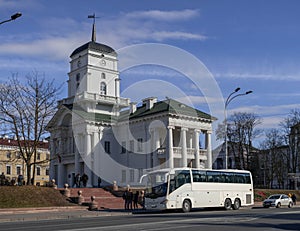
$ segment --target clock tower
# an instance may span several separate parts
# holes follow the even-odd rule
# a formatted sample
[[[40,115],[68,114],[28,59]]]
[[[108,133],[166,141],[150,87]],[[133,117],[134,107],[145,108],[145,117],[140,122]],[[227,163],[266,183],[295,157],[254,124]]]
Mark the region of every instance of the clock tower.
[[[106,45],[96,42],[96,32],[95,21],[93,24],[91,41],[74,50],[70,56],[71,59],[70,64],[70,69],[68,83],[68,98],[74,97],[77,103],[81,101],[80,105],[88,112],[111,114],[112,107],[118,105],[118,108],[126,107],[130,104],[128,99],[120,98],[120,84],[117,55],[116,51],[112,48]],[[96,102],[98,102],[92,106],[91,104]]]

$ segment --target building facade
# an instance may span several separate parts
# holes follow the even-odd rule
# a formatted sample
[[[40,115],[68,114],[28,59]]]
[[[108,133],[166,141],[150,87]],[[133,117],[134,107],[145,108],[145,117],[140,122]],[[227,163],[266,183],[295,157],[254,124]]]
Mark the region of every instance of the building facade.
[[[9,185],[16,184],[19,175],[23,175],[25,181],[27,178],[27,168],[25,163],[21,156],[18,145],[17,140],[13,139],[5,138],[0,138],[0,174],[4,174],[6,178],[6,182],[5,184]],[[37,185],[46,185],[49,181],[49,166],[50,158],[49,143],[46,141],[42,141],[38,143],[37,158],[37,162],[35,170],[36,174],[34,183]],[[31,173],[33,173],[33,168]]]
[[[51,133],[50,140],[51,163],[50,170],[50,178],[55,180],[60,188],[66,183],[74,187],[76,174],[86,174],[89,180],[87,186],[92,187],[96,185],[99,176],[102,182],[111,184],[114,180],[119,185],[137,185],[141,176],[146,172],[158,168],[181,167],[190,166],[198,168],[211,168],[212,164],[211,138],[212,122],[216,119],[210,115],[169,98],[158,102],[156,97],[145,98],[141,104],[131,103],[129,99],[120,97],[120,80],[119,76],[117,54],[113,48],[95,41],[95,29],[93,26],[92,40],[76,49],[71,55],[70,68],[68,83],[68,97],[59,101],[58,110],[46,128]]]

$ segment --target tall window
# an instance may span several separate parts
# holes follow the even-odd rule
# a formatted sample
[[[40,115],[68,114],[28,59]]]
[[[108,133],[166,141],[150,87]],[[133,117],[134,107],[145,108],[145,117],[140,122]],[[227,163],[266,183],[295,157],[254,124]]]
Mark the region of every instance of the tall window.
[[[126,153],[126,141],[123,141],[121,145],[122,145],[121,150],[122,155],[123,154]]]
[[[37,160],[40,160],[41,158],[41,154],[39,153],[37,153]]]
[[[101,82],[100,87],[100,95],[106,95],[107,91],[106,84],[105,82]]]
[[[129,152],[134,152],[134,140],[130,140],[129,145]]]
[[[104,145],[105,147],[105,151],[106,153],[110,154],[110,142],[109,141],[105,141]]]
[[[132,169],[130,169],[130,182],[134,182],[134,170]]]
[[[126,182],[126,170],[122,170],[121,177],[121,181],[122,183]]]
[[[138,143],[137,150],[138,152],[142,152],[143,150],[143,145],[142,147],[143,141],[143,139],[141,138],[139,138],[137,139]]]
[[[36,171],[38,172],[36,172],[37,176],[40,176],[41,174],[41,167],[37,166],[39,167],[36,167]]]
[[[106,78],[105,73],[101,73],[101,79],[105,79]]]
[[[17,166],[16,169],[17,175],[20,175],[21,173],[21,166]]]
[[[80,80],[80,73],[77,73],[76,76],[76,81],[79,82]]]
[[[49,168],[50,167],[46,167],[45,171],[45,175],[48,176],[49,176],[50,171]]]
[[[8,165],[6,167],[6,174],[9,175],[11,174],[11,167],[12,166]]]

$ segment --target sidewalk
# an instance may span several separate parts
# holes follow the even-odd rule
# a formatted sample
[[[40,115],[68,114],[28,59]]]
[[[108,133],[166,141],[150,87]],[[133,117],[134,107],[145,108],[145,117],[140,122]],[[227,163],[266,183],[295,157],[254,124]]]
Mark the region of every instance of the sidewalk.
[[[126,215],[131,214],[131,212],[127,212],[120,210],[107,209],[94,211],[89,211],[87,206],[70,206],[68,207],[50,207],[28,208],[16,208],[0,209],[0,222],[27,221],[45,220],[60,219],[69,219],[81,217],[88,217],[109,216],[115,216]]]

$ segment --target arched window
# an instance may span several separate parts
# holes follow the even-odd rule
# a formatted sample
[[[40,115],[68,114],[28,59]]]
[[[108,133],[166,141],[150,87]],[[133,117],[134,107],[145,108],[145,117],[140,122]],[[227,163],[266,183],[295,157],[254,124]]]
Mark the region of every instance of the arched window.
[[[101,79],[105,79],[106,78],[105,73],[101,73]]]
[[[79,82],[80,80],[80,73],[77,73],[76,76],[76,81]]]
[[[100,95],[106,95],[107,91],[106,93],[106,83],[105,82],[101,82],[100,87]]]

